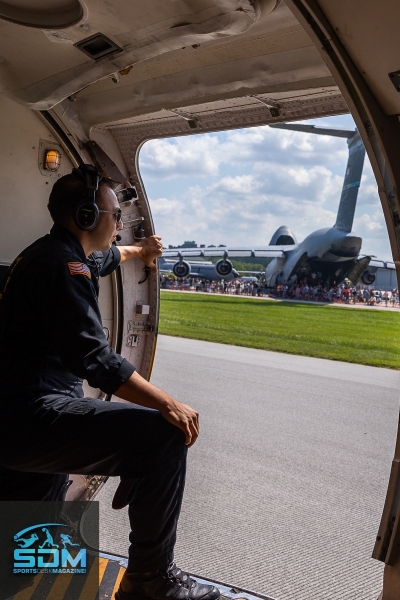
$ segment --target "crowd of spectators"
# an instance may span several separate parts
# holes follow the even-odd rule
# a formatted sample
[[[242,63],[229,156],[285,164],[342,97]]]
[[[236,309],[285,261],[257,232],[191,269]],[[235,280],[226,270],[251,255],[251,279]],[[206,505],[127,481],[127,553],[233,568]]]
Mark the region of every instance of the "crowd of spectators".
[[[255,281],[249,281],[245,279],[210,281],[204,279],[192,278],[181,280],[174,280],[164,275],[161,279],[161,289],[176,289],[181,290],[247,296],[253,296],[330,303],[381,305],[389,307],[399,307],[399,289],[388,291],[377,290],[372,287],[345,284],[329,286],[304,284],[268,286],[265,282]]]

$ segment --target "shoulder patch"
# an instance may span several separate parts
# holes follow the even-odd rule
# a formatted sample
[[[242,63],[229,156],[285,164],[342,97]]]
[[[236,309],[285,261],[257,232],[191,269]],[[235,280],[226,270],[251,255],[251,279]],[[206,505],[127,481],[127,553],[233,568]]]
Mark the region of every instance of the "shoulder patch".
[[[91,273],[89,268],[86,264],[79,262],[68,262],[67,264],[69,271],[71,275],[83,275],[91,279]]]

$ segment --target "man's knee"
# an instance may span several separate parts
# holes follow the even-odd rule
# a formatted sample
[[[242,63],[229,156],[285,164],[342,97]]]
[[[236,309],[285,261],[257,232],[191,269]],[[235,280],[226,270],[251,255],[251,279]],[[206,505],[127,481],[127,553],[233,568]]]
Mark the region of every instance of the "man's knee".
[[[128,439],[127,444],[123,452],[120,475],[126,475],[136,477],[146,477],[150,474],[165,470],[170,467],[174,470],[176,468],[180,469],[179,465],[185,462],[187,451],[187,446],[185,446],[185,437],[183,431],[171,424],[163,418],[161,414],[159,413],[152,416],[150,425],[142,429],[139,438],[133,435]]]

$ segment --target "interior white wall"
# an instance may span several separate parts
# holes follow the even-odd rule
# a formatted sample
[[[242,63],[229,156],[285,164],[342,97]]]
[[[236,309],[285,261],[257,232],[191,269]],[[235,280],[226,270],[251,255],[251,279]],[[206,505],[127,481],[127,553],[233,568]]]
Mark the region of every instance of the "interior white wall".
[[[1,205],[0,228],[0,261],[12,261],[20,251],[39,237],[47,233],[52,224],[47,208],[48,197],[52,186],[58,176],[70,172],[73,165],[63,151],[61,169],[52,177],[41,175],[38,164],[40,138],[52,142],[57,141],[46,126],[34,112],[17,104],[4,96],[0,96],[0,173]]]

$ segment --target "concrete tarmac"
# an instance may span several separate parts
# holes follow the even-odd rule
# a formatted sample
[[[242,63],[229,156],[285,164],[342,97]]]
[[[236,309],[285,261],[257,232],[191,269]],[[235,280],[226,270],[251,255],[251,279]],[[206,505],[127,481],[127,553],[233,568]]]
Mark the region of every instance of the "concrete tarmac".
[[[383,565],[370,558],[381,516],[394,449],[398,417],[400,372],[358,365],[164,336],[159,336],[152,382],[200,411],[201,435],[189,453],[188,477],[176,548],[176,560],[181,569],[283,600],[376,600],[381,588]],[[101,547],[105,551],[127,555],[128,518],[126,509],[117,512],[111,509],[111,499],[118,481],[109,480],[98,496],[101,510]]]

